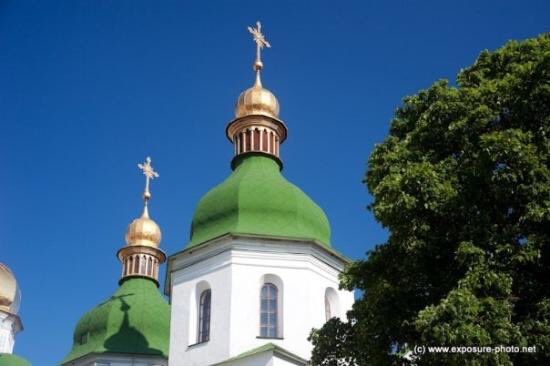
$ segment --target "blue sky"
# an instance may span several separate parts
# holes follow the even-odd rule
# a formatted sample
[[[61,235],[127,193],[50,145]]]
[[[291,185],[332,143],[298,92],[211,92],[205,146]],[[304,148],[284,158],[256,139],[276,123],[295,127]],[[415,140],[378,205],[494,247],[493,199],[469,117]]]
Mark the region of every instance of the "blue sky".
[[[54,365],[70,350],[73,329],[80,316],[114,292],[121,270],[114,253],[122,246],[127,223],[140,214],[143,179],[135,165],[150,154],[161,177],[152,184],[151,214],[163,230],[162,248],[169,254],[185,248],[194,207],[204,193],[227,176],[233,149],[224,136],[225,124],[231,120],[237,95],[253,83],[254,44],[245,28],[259,19],[272,48],[264,52],[263,82],[279,99],[282,117],[289,129],[289,137],[280,150],[285,163],[284,174],[322,206],[331,220],[333,246],[351,258],[361,258],[368,249],[385,240],[386,233],[366,209],[370,196],[361,182],[372,147],[385,138],[393,112],[404,96],[414,93],[441,78],[453,80],[458,70],[471,64],[482,49],[495,49],[509,39],[525,39],[550,30],[550,3],[546,1],[202,1],[0,1],[0,242],[0,260],[14,269],[23,292],[21,315],[26,329],[17,337],[16,352],[32,361],[35,366]]]

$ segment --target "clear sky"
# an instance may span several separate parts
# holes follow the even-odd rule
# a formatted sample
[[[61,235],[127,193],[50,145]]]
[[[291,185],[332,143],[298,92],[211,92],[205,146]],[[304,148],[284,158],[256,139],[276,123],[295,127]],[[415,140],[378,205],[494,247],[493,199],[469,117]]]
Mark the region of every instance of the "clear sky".
[[[362,258],[368,249],[385,240],[386,233],[366,209],[370,197],[361,182],[372,147],[385,138],[393,112],[404,96],[412,94],[441,78],[453,79],[459,69],[471,64],[482,49],[495,49],[509,39],[525,39],[550,30],[550,2],[546,1],[205,1],[48,1],[2,0],[0,4],[0,259],[16,272],[24,296],[20,313],[26,329],[18,336],[15,351],[39,366],[55,365],[70,350],[73,329],[81,315],[112,294],[116,287],[121,268],[114,254],[122,246],[127,223],[140,214],[143,177],[135,165],[150,154],[161,178],[153,182],[150,213],[163,229],[162,247],[169,255],[186,247],[193,210],[202,194],[228,176],[232,149],[223,131],[231,117],[238,93],[252,85],[254,44],[245,28],[259,19],[272,48],[264,52],[263,84],[275,93],[281,105],[281,116],[289,128],[289,138],[280,150],[285,163],[284,174],[323,207],[331,221],[333,247],[353,258]]]

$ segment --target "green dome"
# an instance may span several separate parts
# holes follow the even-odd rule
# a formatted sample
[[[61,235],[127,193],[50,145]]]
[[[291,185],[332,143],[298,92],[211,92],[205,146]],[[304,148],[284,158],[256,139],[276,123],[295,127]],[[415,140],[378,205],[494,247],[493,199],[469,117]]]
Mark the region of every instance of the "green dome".
[[[84,315],[78,323],[74,333],[72,349],[62,362],[64,364],[89,354],[119,353],[157,356],[168,358],[170,315],[170,306],[160,293],[155,283],[149,279],[141,278],[132,278],[123,282],[115,293],[108,299]]]
[[[233,233],[288,237],[303,239],[316,240],[330,248],[330,228],[328,220],[323,210],[302,191],[284,178],[276,161],[271,158],[261,155],[246,155],[236,162],[236,167],[230,176],[223,182],[208,192],[199,202],[193,218],[189,248],[227,233]]]
[[[29,362],[24,359],[12,354],[0,353],[0,366],[32,366]]]

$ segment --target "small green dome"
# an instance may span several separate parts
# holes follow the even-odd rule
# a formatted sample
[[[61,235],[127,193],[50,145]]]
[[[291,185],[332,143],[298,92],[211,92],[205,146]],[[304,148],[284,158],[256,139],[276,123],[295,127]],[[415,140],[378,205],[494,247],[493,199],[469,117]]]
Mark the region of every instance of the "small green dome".
[[[188,247],[192,247],[227,233],[233,233],[288,237],[303,239],[317,240],[330,248],[330,228],[328,220],[322,209],[297,187],[286,180],[281,173],[278,163],[271,158],[261,155],[245,155],[236,162],[234,171],[226,180],[208,192],[199,202],[194,214],[191,231],[191,240]]]
[[[32,366],[29,362],[24,359],[13,354],[1,353],[0,354],[0,366]]]
[[[143,278],[132,278],[123,282],[115,293],[108,299],[84,315],[78,323],[74,333],[73,342],[73,348],[61,363],[63,365],[89,354],[119,353],[157,356],[168,358],[170,315],[170,306],[160,293],[156,285],[152,280]]]

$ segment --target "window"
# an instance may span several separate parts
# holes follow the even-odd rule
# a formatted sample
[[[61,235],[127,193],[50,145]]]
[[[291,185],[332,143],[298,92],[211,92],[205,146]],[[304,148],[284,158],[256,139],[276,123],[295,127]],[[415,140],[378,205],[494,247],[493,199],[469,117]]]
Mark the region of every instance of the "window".
[[[211,289],[207,289],[202,292],[200,296],[199,307],[198,338],[197,343],[200,343],[209,341],[210,327],[211,303]]]
[[[326,321],[330,320],[332,317],[331,312],[331,308],[330,301],[328,295],[329,294],[325,294],[325,315]]]
[[[329,286],[325,291],[324,299],[325,307],[325,320],[327,321],[334,317],[339,317],[339,302],[338,295],[335,289]]]
[[[278,329],[277,325],[278,321],[277,314],[278,316],[278,289],[273,283],[265,283],[261,290],[261,300],[260,323],[260,336],[263,337],[276,338],[278,335]]]

